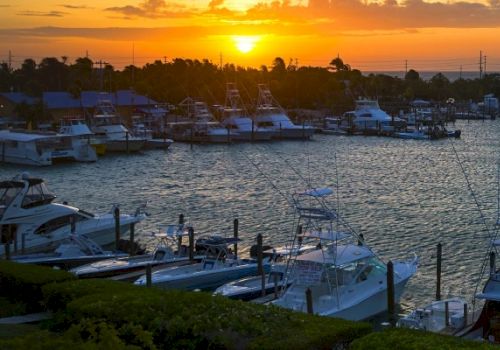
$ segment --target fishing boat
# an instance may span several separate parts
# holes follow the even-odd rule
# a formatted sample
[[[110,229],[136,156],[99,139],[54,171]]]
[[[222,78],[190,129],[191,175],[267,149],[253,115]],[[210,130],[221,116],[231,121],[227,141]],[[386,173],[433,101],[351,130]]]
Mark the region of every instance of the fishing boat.
[[[0,162],[28,165],[37,166],[46,166],[51,165],[57,162],[68,161],[93,162],[97,160],[97,156],[95,151],[88,143],[83,141],[77,137],[73,137],[52,132],[47,132],[23,130],[0,130]]]
[[[98,137],[91,131],[86,122],[83,118],[76,116],[68,116],[60,120],[60,126],[59,133],[65,135],[69,135],[78,138],[84,142],[88,143],[93,147],[95,151],[98,156],[103,156],[106,151],[106,144],[103,139]]]
[[[168,149],[174,142],[173,140],[165,137],[161,138],[155,137],[153,135],[153,130],[146,127],[146,125],[144,122],[144,117],[139,115],[133,115],[132,118],[132,125],[131,132],[134,137],[145,140],[144,149]]]
[[[62,240],[68,237],[73,233],[84,235],[99,245],[104,246],[115,241],[115,221],[114,212],[99,214],[93,214],[84,210],[65,204],[53,203],[56,197],[47,187],[43,179],[30,176],[27,172],[14,177],[10,180],[0,181],[0,226],[3,234],[7,233],[27,254],[42,251],[50,251],[56,249]],[[120,214],[119,219],[121,235],[129,230],[130,226],[138,223],[146,217],[142,207],[136,210],[135,214]],[[1,256],[4,251],[0,251]]]
[[[301,242],[317,242],[318,249],[292,257],[288,265],[292,270],[288,276],[293,276],[292,284],[272,304],[300,312],[313,312],[318,315],[343,318],[350,320],[363,320],[387,310],[387,267],[381,260],[366,244],[362,236],[357,234],[353,229],[338,213],[335,209],[330,209],[325,199],[334,192],[328,188],[316,188],[294,194],[293,201],[298,214],[298,233],[294,239],[294,244]],[[394,298],[398,301],[408,280],[416,273],[418,258],[414,254],[411,258],[393,261],[394,275]],[[306,294],[310,295],[310,308]]]
[[[22,254],[11,256],[11,260],[20,263],[34,264],[39,265],[53,267],[57,267],[65,270],[104,259],[118,258],[127,256],[129,254],[118,251],[107,251],[84,235],[79,235],[73,234],[66,239],[62,240],[58,247],[52,252],[44,253]]]
[[[273,96],[266,84],[258,84],[259,93],[257,103],[255,120],[257,124],[257,127],[273,132],[273,137],[281,139],[307,139],[311,138],[316,129],[308,125],[297,125],[292,122],[286,113]]]
[[[225,128],[235,132],[236,134],[231,139],[235,141],[268,141],[275,135],[275,131],[259,127],[254,120],[247,116],[247,114],[244,110],[241,97],[235,83],[227,83],[225,106],[222,109],[222,119],[221,123]]]
[[[152,285],[162,288],[169,288],[187,290],[212,290],[229,281],[257,274],[258,264],[256,260],[252,259],[241,259],[232,255],[227,246],[236,242],[235,238],[223,238],[212,244],[209,239],[203,243],[197,242],[204,247],[206,256],[199,263],[176,267],[168,267],[152,273],[151,279]],[[147,281],[147,277],[143,276],[134,282],[137,285],[146,285]],[[268,271],[270,266],[269,261],[266,261],[263,265],[264,269]]]
[[[187,237],[189,228],[182,224],[177,225],[169,225],[165,228],[160,228],[161,232],[155,233],[152,238],[157,241],[156,247],[152,253],[138,256],[123,257],[105,260],[81,266],[70,271],[80,278],[90,278],[109,277],[118,276],[113,279],[126,280],[134,280],[144,273],[144,269],[149,265],[152,269],[156,269],[167,266],[176,266],[190,263],[188,251],[188,247],[182,243],[183,238]],[[193,257],[193,262],[198,262],[202,259],[202,255],[197,255]]]

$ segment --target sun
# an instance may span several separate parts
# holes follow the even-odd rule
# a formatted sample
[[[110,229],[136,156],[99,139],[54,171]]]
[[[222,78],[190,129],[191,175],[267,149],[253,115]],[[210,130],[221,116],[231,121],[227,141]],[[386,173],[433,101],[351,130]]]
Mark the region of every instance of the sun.
[[[240,52],[244,54],[248,53],[254,49],[256,45],[256,43],[260,40],[260,36],[233,36],[232,38],[234,42],[236,47]]]

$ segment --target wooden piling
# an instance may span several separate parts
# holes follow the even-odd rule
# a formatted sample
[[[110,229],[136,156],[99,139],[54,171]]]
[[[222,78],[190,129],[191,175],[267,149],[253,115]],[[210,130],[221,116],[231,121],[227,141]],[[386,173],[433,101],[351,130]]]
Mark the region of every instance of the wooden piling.
[[[394,273],[392,260],[387,263],[387,301],[388,319],[390,324],[394,326],[395,316],[395,298],[394,277]]]
[[[190,262],[193,262],[194,258],[194,229],[193,227],[189,227],[188,231],[189,245],[189,258]]]
[[[182,241],[183,237],[182,238],[182,233],[181,231],[181,235],[178,236],[177,246],[177,250],[179,255],[181,254],[182,245]],[[179,214],[179,218],[178,223],[180,231],[181,230],[183,230],[183,226],[185,222],[184,220],[184,216],[183,214]]]
[[[275,300],[276,298],[277,300],[279,291],[278,286],[278,276],[276,273],[273,276],[274,288]]]
[[[494,275],[496,271],[495,262],[495,252],[491,251],[489,256],[490,260],[490,275]]]
[[[464,307],[463,312],[464,322],[463,326],[464,328],[467,327],[468,322],[467,318],[468,320],[468,307],[467,303],[464,303]]]
[[[235,218],[233,222],[233,236],[235,240],[234,245],[234,257],[237,258],[238,254],[238,245],[239,227],[239,222],[238,218]]]
[[[255,139],[255,134],[254,125],[255,123],[253,119],[252,120],[252,126],[251,139],[252,143]]]
[[[114,210],[115,228],[115,249],[118,250],[119,248],[119,242],[121,234],[120,233],[120,210],[118,206],[115,206]]]
[[[130,225],[130,235],[129,239],[130,249],[129,254],[132,256],[136,255],[135,254],[134,240],[135,230],[135,225],[136,224],[132,223]]]
[[[441,273],[442,253],[442,247],[441,243],[438,243],[437,248],[437,258],[436,279],[436,300],[441,300]]]
[[[364,236],[361,232],[359,235],[358,244],[358,246],[362,246],[364,243]]]
[[[149,289],[152,285],[152,269],[151,264],[147,264],[146,267],[146,285]]]
[[[309,314],[313,314],[313,307],[312,292],[310,288],[307,288],[306,293],[305,291],[306,296],[307,308],[307,313]]]
[[[445,325],[447,328],[450,324],[449,319],[449,303],[447,300],[445,303]]]
[[[21,253],[24,254],[25,252],[25,236],[24,232],[21,236]]]
[[[129,154],[129,133],[127,130],[126,135],[126,153]]]
[[[263,239],[261,234],[259,233],[257,237],[257,274],[260,275],[262,274],[263,270],[263,266],[262,262],[263,258]]]

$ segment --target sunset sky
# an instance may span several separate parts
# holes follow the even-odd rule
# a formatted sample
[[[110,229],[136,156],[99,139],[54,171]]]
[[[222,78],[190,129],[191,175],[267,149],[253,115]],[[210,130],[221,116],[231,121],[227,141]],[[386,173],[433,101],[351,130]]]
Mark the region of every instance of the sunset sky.
[[[382,0],[290,0],[286,1],[244,0],[196,0],[178,1],[156,0],[87,0],[83,1],[47,0],[40,2],[21,0],[0,0],[0,61],[8,61],[10,49],[13,67],[19,66],[24,58],[31,57],[37,61],[46,56],[67,56],[69,63],[87,54],[95,61],[104,60],[119,68],[134,63],[139,66],[157,59],[187,58],[208,59],[217,64],[229,62],[244,66],[270,65],[277,55],[287,62],[292,59],[300,65],[327,66],[331,59],[339,55],[352,66],[363,71],[404,71],[406,59],[409,67],[421,70],[458,71],[461,66],[464,71],[478,71],[480,49],[486,56],[487,71],[500,71],[500,0],[481,1],[477,0],[462,1]]]

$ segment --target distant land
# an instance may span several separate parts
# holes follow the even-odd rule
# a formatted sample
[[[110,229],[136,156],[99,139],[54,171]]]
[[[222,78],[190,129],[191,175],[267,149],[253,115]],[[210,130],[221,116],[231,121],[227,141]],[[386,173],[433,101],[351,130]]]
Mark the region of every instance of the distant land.
[[[464,79],[475,79],[479,78],[479,71],[440,71],[445,76],[451,81],[457,80],[461,77]],[[400,78],[404,78],[406,72],[402,71],[362,71],[363,75],[368,75],[372,73],[375,74],[383,74],[391,76]],[[416,69],[420,76],[424,80],[430,80],[434,76],[440,72],[438,71],[419,71]],[[496,72],[487,72],[487,74],[498,73]]]

